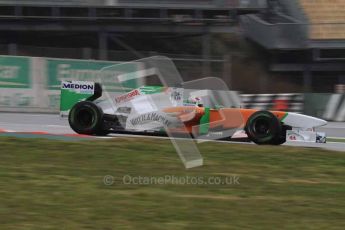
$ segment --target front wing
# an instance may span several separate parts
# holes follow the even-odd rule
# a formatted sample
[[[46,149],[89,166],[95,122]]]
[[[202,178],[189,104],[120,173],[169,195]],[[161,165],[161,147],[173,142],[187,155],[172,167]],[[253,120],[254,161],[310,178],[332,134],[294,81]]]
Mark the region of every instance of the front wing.
[[[291,130],[287,130],[286,135],[286,142],[303,142],[322,143],[326,143],[326,134],[323,132],[318,132],[311,130],[306,130],[295,129]],[[238,130],[231,138],[231,139],[236,140],[242,140],[248,138],[248,137],[244,130]]]

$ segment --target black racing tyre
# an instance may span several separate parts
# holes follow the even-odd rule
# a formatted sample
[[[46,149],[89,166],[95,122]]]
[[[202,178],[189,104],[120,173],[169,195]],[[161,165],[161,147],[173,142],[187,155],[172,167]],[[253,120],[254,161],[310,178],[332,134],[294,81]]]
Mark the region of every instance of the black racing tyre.
[[[269,144],[274,145],[280,145],[286,142],[286,137],[285,136],[281,136],[279,137],[278,137],[271,141]]]
[[[257,144],[272,144],[276,145],[285,142],[282,137],[282,124],[275,115],[268,111],[257,111],[250,116],[247,122],[245,127],[245,131],[248,136],[250,140]]]
[[[107,134],[107,131],[103,129],[103,113],[102,109],[97,106],[97,105],[90,101],[83,101],[78,103],[70,110],[69,117],[69,122],[70,126],[75,132],[79,134],[96,135],[103,135]]]
[[[291,126],[283,125],[282,125],[282,131],[279,137],[275,138],[271,143],[273,145],[280,145],[286,142],[286,136],[287,130],[292,130],[292,127]]]

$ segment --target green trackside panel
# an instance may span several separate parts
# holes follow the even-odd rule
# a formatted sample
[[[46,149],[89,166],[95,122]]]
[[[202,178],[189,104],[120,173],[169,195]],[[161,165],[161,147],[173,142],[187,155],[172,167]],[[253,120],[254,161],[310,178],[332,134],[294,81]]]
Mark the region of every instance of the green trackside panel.
[[[142,86],[144,87],[140,87],[139,89],[141,93],[146,94],[154,94],[158,93],[163,92],[166,87],[160,86]]]
[[[0,88],[29,88],[31,87],[30,83],[31,71],[30,64],[31,66],[31,59],[27,57],[2,56],[0,56]]]
[[[73,59],[54,59],[46,58],[46,65],[48,80],[48,89],[55,90],[59,89],[61,81],[71,81],[75,80],[81,81],[100,82],[108,91],[115,92],[123,92],[124,87],[126,91],[130,91],[141,86],[139,81],[137,79],[133,79],[126,81],[122,82],[121,84],[117,82],[116,76],[120,74],[127,73],[135,73],[138,69],[141,63],[135,63],[123,65],[117,67],[116,64],[121,64],[115,62],[93,61],[89,61]]]
[[[73,81],[63,81],[61,84],[61,92],[60,107],[60,111],[61,115],[68,114],[69,110],[77,103],[81,101],[85,100],[90,97],[94,94],[95,85],[93,82]]]
[[[205,108],[205,114],[201,117],[200,122],[199,131],[199,135],[204,135],[208,134],[210,125],[209,126],[210,120],[210,108]]]

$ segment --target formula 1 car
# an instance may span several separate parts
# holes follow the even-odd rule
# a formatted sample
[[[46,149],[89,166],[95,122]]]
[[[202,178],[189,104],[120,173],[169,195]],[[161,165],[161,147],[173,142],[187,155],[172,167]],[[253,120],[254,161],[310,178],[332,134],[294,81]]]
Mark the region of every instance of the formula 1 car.
[[[204,138],[217,136],[230,139],[244,136],[251,141],[258,144],[280,145],[287,141],[297,141],[326,142],[326,138],[324,133],[315,132],[315,128],[326,125],[326,121],[313,117],[300,114],[280,111],[264,111],[249,109],[224,107],[221,105],[209,106],[203,102],[202,97],[191,97],[184,95],[186,90],[182,88],[155,86],[143,86],[119,95],[112,96],[102,100],[102,87],[99,83],[80,81],[63,81],[61,89],[61,115],[68,115],[69,125],[76,133],[90,135],[106,135],[112,132],[117,133],[122,133],[158,135],[164,135],[168,132],[178,134],[178,133],[187,134],[195,138]]]

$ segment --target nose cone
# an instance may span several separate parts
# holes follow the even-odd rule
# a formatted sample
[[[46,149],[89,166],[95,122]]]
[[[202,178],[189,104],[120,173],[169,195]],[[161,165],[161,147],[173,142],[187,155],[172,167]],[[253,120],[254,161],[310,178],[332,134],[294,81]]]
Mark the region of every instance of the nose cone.
[[[324,126],[328,124],[328,122],[324,120],[320,119],[318,119],[320,122],[320,126]]]
[[[283,121],[284,123],[293,127],[307,128],[311,128],[323,126],[327,124],[327,121],[317,118],[314,117],[301,114],[293,113],[288,113],[288,115]]]
[[[326,121],[322,119],[317,118],[309,116],[307,117],[309,117],[309,121],[311,125],[314,125],[311,127],[318,127],[322,126],[327,125],[327,121]]]

